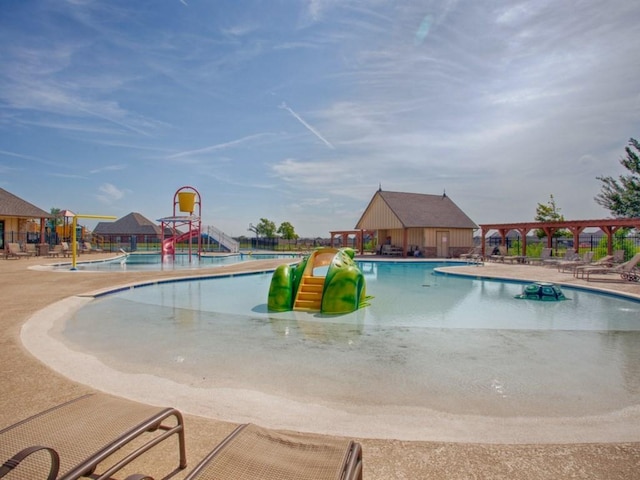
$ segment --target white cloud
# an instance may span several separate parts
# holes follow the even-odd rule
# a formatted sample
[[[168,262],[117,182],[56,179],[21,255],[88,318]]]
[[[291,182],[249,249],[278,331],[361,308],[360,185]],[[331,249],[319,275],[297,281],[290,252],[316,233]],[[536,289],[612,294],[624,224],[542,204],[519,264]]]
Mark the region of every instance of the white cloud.
[[[100,185],[98,189],[101,194],[95,196],[99,201],[105,204],[110,204],[117,201],[122,200],[126,194],[125,190],[118,189],[115,185],[109,183],[105,183]]]
[[[595,218],[602,212],[592,199],[597,192],[596,175],[616,174],[627,138],[640,135],[640,89],[637,76],[640,53],[632,39],[637,37],[640,11],[635,2],[585,0],[579,3],[529,0],[492,2],[353,0],[312,0],[305,2],[256,2],[251,9],[231,2],[156,2],[28,2],[20,7],[7,6],[0,17],[0,88],[0,158],[4,182],[44,195],[49,184],[57,204],[78,202],[78,178],[86,189],[82,204],[118,203],[141,212],[156,212],[159,197],[169,198],[180,185],[194,185],[203,191],[215,224],[217,216],[236,223],[238,232],[262,216],[284,217],[295,211],[300,233],[323,234],[339,222],[349,229],[381,182],[384,189],[450,194],[477,222],[530,219],[536,205],[550,194],[567,201],[566,216]],[[430,19],[419,42],[414,41],[424,18]]]
[[[119,164],[115,165],[111,165],[101,166],[101,167],[90,170],[89,174],[98,174],[106,172],[110,172],[119,171],[123,170],[127,168],[127,166],[122,164]]]

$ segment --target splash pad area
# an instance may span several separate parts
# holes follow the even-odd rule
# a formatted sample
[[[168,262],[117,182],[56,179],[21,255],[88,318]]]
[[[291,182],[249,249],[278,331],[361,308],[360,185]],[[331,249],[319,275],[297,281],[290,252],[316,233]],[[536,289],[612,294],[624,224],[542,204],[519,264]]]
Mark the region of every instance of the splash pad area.
[[[74,379],[126,397],[147,401],[157,397],[178,405],[187,412],[235,421],[253,421],[266,426],[355,436],[420,440],[523,442],[637,441],[638,393],[633,379],[637,377],[640,303],[567,288],[567,301],[554,303],[514,300],[523,284],[437,276],[423,266],[368,262],[360,264],[373,298],[371,306],[348,315],[327,316],[297,312],[269,313],[265,305],[270,274],[244,275],[212,280],[177,282],[125,291],[96,300],[74,298],[75,305],[57,305],[64,312],[38,321],[50,322],[55,342],[41,338],[54,349],[46,363]]]

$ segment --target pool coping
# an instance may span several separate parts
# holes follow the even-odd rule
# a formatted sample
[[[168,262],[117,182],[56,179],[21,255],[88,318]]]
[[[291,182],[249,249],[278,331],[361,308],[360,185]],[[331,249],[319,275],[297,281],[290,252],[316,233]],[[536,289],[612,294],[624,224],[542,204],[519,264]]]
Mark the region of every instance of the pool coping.
[[[555,281],[550,283],[573,290],[622,298],[630,301],[640,302],[640,293],[636,294],[629,292],[623,292],[611,289],[595,286],[578,285],[570,282]],[[444,276],[455,276],[478,279],[479,280],[498,281],[508,283],[524,284],[542,281],[538,278],[534,277],[526,279],[515,279],[511,277],[503,277],[501,276],[476,274],[461,272],[456,272],[447,270],[452,267],[444,267],[434,269],[434,273]]]

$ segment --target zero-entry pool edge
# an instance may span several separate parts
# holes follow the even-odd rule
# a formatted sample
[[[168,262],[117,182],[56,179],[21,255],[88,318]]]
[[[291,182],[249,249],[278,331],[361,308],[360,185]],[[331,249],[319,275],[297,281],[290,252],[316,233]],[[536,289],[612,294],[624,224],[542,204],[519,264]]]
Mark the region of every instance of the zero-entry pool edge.
[[[318,419],[311,421],[309,411],[314,405],[300,406],[300,412],[283,423],[276,423],[270,416],[272,406],[269,402],[281,400],[260,397],[257,392],[250,392],[256,397],[254,407],[256,417],[247,420],[267,422],[273,427],[301,429],[321,433],[344,433],[348,431],[364,437],[391,438],[414,440],[478,441],[507,443],[518,442],[560,443],[582,441],[636,441],[637,434],[626,428],[639,413],[637,408],[627,409],[604,416],[555,419],[526,418],[501,419],[498,423],[491,417],[435,415],[425,419],[427,424],[414,425],[415,420],[405,411],[382,417],[374,412],[364,412],[352,420],[345,418],[339,432],[333,432],[331,426],[335,424],[336,412],[329,412],[327,418],[320,418],[323,411],[317,411]],[[268,268],[253,272],[247,271],[213,275],[203,275],[138,282],[134,284],[106,289],[83,296],[98,296],[147,285],[204,279],[211,279],[244,275],[268,273],[274,269]],[[186,411],[200,415],[218,417],[220,412],[205,408],[212,392],[191,389],[185,398],[189,399],[184,406]],[[154,397],[146,388],[139,395],[132,386],[138,383],[136,377],[124,385],[124,390],[113,390],[114,394],[138,400]],[[517,283],[523,283],[527,281],[473,274],[464,276]],[[154,395],[165,395],[168,389],[173,390],[172,385],[159,385]],[[42,313],[40,321],[54,322],[50,310]],[[368,427],[381,424],[395,427],[388,430],[377,428],[373,431]],[[464,264],[456,262],[446,262],[446,268]],[[226,395],[227,391],[215,391],[216,395]],[[95,380],[95,371],[91,370],[89,377]],[[253,410],[241,408],[242,413]],[[34,326],[40,322],[32,318]],[[82,384],[87,379],[77,378]],[[595,289],[583,288],[591,293]],[[51,358],[62,358],[60,354]],[[69,361],[76,366],[80,363]],[[250,393],[245,391],[243,398]],[[301,418],[309,419],[306,423]],[[43,331],[41,324],[38,330]]]

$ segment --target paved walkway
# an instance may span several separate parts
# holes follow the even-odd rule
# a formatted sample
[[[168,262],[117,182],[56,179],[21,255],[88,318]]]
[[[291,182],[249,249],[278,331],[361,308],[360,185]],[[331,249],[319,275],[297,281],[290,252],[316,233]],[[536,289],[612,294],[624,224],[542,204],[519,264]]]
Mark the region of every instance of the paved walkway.
[[[540,444],[512,444],[425,442],[414,442],[391,440],[360,439],[364,447],[365,475],[366,480],[389,479],[539,479],[586,478],[627,479],[636,478],[640,463],[640,425],[638,425],[638,440],[625,443]],[[3,304],[0,319],[4,334],[0,340],[0,379],[4,387],[0,396],[0,428],[48,407],[93,390],[88,386],[72,382],[52,371],[33,357],[22,345],[19,337],[21,327],[32,315],[65,298],[113,286],[158,278],[201,275],[202,271],[160,272],[115,272],[111,273],[57,272],[30,268],[40,263],[38,258],[16,260],[0,260],[0,300]],[[212,419],[186,415],[188,456],[191,467],[233,428],[233,424]],[[494,264],[490,263],[484,266],[461,266],[454,269],[478,276],[562,282],[585,286],[586,282],[544,267]],[[174,465],[174,457],[160,450],[133,464],[127,472],[145,472],[157,478]],[[640,296],[640,285],[615,282],[613,277],[604,277],[587,285]],[[262,269],[273,268],[286,260],[253,261],[251,267]],[[221,273],[246,270],[248,263],[215,269]],[[184,477],[185,471],[172,477],[179,480]],[[93,254],[90,258],[99,258],[103,254]]]

